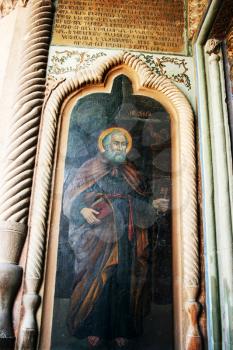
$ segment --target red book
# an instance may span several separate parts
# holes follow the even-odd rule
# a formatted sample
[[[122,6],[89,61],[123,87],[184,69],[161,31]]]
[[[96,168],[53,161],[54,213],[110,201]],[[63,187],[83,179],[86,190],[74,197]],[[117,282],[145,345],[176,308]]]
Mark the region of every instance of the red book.
[[[99,212],[100,213],[96,215],[98,219],[102,219],[112,214],[112,209],[110,205],[104,198],[100,198],[91,205],[91,208]]]

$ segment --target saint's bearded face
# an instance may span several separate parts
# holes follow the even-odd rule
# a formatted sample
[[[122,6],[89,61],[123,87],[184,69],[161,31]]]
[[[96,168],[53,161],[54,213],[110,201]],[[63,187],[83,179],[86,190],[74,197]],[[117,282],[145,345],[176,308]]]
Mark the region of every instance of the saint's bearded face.
[[[122,133],[118,132],[116,133],[112,133],[108,135],[104,143],[105,150],[104,154],[107,159],[114,163],[122,163],[126,160],[126,156],[127,142],[126,138]]]

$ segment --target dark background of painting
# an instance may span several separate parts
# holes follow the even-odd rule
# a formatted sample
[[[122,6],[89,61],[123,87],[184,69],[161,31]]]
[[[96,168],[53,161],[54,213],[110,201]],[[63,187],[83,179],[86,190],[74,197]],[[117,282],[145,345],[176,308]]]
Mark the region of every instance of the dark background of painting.
[[[163,107],[158,102],[151,98],[132,94],[132,84],[126,76],[121,75],[114,79],[112,93],[95,93],[80,99],[72,110],[70,122],[68,144],[65,165],[65,171],[64,190],[72,177],[73,172],[87,160],[95,156],[98,151],[98,137],[104,129],[115,126],[123,127],[129,131],[133,139],[133,147],[127,158],[142,172],[152,191],[152,199],[161,198],[171,198],[171,158],[170,125],[169,116]],[[171,260],[171,226],[170,211],[166,214],[160,215],[156,225],[150,229],[151,268],[152,314],[147,321],[144,340],[138,341],[136,349],[150,350],[157,349],[157,347],[146,347],[147,342],[155,345],[155,340],[151,339],[151,335],[156,336],[153,326],[157,329],[156,345],[160,349],[166,337],[166,350],[172,349],[172,340],[167,340],[168,333],[172,339],[172,283]],[[56,342],[59,326],[56,330],[56,322],[60,316],[61,310],[65,306],[58,301],[70,297],[72,289],[74,274],[74,257],[68,242],[68,221],[61,211],[57,270],[55,294],[55,304],[53,333],[54,345]],[[156,317],[156,308],[160,307],[159,315],[161,319],[161,307],[165,309],[163,315],[166,329],[157,328],[158,324],[158,309]],[[74,349],[76,345],[69,347],[66,339],[66,347],[61,349]],[[53,349],[60,348],[53,345]],[[160,326],[164,323],[159,320]],[[160,339],[158,343],[158,334]]]

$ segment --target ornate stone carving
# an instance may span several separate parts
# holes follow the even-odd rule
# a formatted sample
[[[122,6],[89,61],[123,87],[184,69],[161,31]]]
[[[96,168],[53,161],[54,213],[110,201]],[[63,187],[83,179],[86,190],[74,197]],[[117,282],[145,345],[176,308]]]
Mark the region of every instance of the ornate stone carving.
[[[0,0],[0,18],[5,16],[9,14],[12,10],[14,10],[16,6],[23,6],[23,7],[27,5],[28,0]]]
[[[200,22],[202,16],[208,4],[208,0],[189,0],[188,3],[188,35],[190,40],[192,39],[197,29]]]
[[[1,267],[0,282],[0,291],[2,298],[0,298],[0,310],[2,311],[0,319],[0,336],[14,338],[11,322],[11,309],[19,286],[21,282],[22,269],[17,265],[19,261],[27,230],[27,224],[31,193],[32,181],[41,111],[44,99],[46,67],[52,24],[52,5],[50,0],[31,0],[29,4],[28,14],[28,18],[25,24],[25,33],[22,45],[21,60],[17,83],[18,89],[16,92],[15,102],[9,128],[9,134],[3,160],[1,166],[0,207],[0,235],[1,239],[0,258]],[[24,6],[27,1],[1,1],[1,7],[7,3],[14,6],[18,3]],[[12,279],[11,289],[9,284]],[[5,282],[7,277],[8,283]],[[8,299],[8,303],[4,302]]]
[[[217,39],[209,39],[206,44],[205,49],[206,53],[208,53],[210,55],[214,54],[218,54],[219,52],[221,41]]]
[[[145,63],[130,53],[120,53],[113,56],[100,58],[91,69],[83,69],[73,77],[59,84],[51,94],[44,107],[37,161],[37,165],[31,210],[30,229],[28,256],[25,277],[24,314],[20,331],[19,349],[26,349],[28,340],[31,344],[36,344],[35,337],[37,333],[37,324],[35,316],[38,305],[40,285],[42,281],[43,275],[48,213],[55,147],[60,110],[63,102],[70,94],[80,89],[86,85],[103,83],[106,75],[112,68],[122,65],[131,69],[138,75],[139,86],[153,89],[162,94],[176,112],[179,124],[180,135],[179,140],[180,173],[179,186],[180,203],[185,204],[185,208],[182,212],[179,235],[181,235],[183,263],[184,268],[183,277],[183,286],[186,297],[186,306],[189,322],[189,326],[186,336],[186,350],[201,349],[201,340],[197,324],[198,308],[197,296],[199,288],[199,269],[197,217],[196,170],[195,153],[194,120],[191,108],[183,94],[165,77],[159,76],[152,72]]]

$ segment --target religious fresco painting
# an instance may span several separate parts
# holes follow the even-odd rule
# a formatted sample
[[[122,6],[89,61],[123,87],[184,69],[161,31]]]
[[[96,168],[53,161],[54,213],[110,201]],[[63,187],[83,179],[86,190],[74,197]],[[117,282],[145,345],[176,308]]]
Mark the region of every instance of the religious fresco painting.
[[[62,206],[60,217],[60,225],[51,349],[103,349],[168,350],[173,348],[172,250],[171,237],[171,144],[170,117],[162,105],[150,97],[133,94],[132,84],[129,78],[124,75],[119,75],[114,79],[111,93],[92,93],[79,99],[71,112],[64,175]]]

